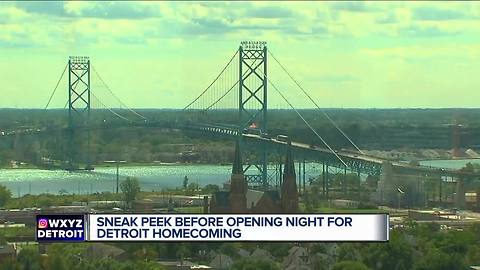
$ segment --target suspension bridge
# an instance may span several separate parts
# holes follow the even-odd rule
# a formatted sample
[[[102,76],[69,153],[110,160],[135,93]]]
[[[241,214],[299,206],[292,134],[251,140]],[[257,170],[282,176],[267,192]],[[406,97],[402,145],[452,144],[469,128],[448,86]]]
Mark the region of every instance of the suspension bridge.
[[[121,100],[103,79],[88,57],[70,57],[45,107],[47,111],[65,77],[68,77],[67,89],[68,97],[63,108],[68,111],[67,126],[14,127],[3,136],[34,135],[60,129],[69,142],[65,147],[65,169],[74,170],[78,168],[76,164],[86,164],[85,169],[89,170],[93,169],[90,158],[90,133],[94,130],[128,126],[161,128],[165,127],[178,129],[212,138],[224,138],[240,141],[243,150],[248,157],[244,169],[247,179],[251,185],[263,188],[274,186],[280,179],[282,162],[278,162],[286,151],[286,147],[293,147],[298,168],[299,185],[305,187],[305,164],[311,162],[319,163],[321,169],[318,173],[322,179],[324,192],[328,192],[328,172],[333,169],[360,175],[385,176],[386,172],[399,174],[435,177],[442,179],[450,178],[459,181],[477,181],[480,176],[476,173],[444,168],[435,168],[388,160],[366,154],[353,141],[315,100],[286,67],[267,47],[266,42],[244,41],[240,46],[212,82],[181,110],[176,112],[176,121],[167,124],[152,119],[129,107]],[[351,150],[334,149],[295,106],[280,86],[277,85],[269,74],[269,63],[273,63],[293,84],[297,90],[295,93],[311,103],[315,110],[326,119],[351,146]],[[269,134],[269,101],[272,93],[277,96],[298,116],[298,121],[306,126],[318,143],[310,144],[299,142],[285,134]],[[116,101],[115,108],[109,105],[96,89],[103,88],[103,94]],[[104,114],[101,122],[92,122],[93,114]],[[225,117],[222,123],[218,116],[223,112],[231,117]],[[83,160],[79,160],[79,151],[86,151]]]

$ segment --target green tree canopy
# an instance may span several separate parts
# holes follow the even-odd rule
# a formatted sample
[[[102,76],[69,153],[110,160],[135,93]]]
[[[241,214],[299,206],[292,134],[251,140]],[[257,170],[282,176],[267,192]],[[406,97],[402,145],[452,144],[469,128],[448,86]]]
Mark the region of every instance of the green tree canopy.
[[[12,195],[11,191],[4,186],[2,185],[0,185],[0,206],[5,206],[7,202],[11,199]]]
[[[202,193],[207,194],[212,194],[220,190],[219,186],[215,184],[208,184],[202,188]]]
[[[367,266],[360,262],[352,261],[344,261],[337,263],[333,266],[332,270],[368,270],[371,269],[367,267]]]
[[[37,249],[38,248],[30,247],[32,246],[29,246],[22,248],[17,257],[17,263],[21,270],[40,270],[41,268],[41,260],[40,255]]]
[[[186,189],[187,189],[188,183],[189,181],[188,176],[185,175],[183,182],[183,188]]]
[[[392,231],[389,243],[375,244],[371,244],[362,249],[362,257],[367,266],[374,269],[390,269],[405,270],[412,269],[413,259],[413,249],[410,243],[406,239],[404,235],[396,231]]]
[[[466,269],[466,266],[459,255],[454,253],[452,254],[446,253],[437,249],[430,249],[416,264],[414,268],[416,270],[457,270]]]
[[[140,187],[138,179],[136,178],[127,177],[121,184],[120,187],[124,197],[127,207],[131,208],[132,205],[131,205],[134,200],[135,200],[137,195],[140,191]]]
[[[243,259],[242,259],[237,261],[232,265],[231,269],[234,270],[280,270],[280,267],[274,262],[266,260]]]

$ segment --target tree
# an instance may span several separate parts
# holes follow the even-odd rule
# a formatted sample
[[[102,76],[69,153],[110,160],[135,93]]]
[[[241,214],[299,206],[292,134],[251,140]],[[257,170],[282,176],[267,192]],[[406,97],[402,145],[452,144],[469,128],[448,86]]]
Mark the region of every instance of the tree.
[[[237,252],[239,248],[238,243],[226,242],[220,246],[220,253],[223,254],[233,257],[237,256]]]
[[[390,241],[385,244],[372,244],[368,245],[363,249],[361,251],[363,260],[366,265],[374,269],[394,269],[398,270],[407,269],[412,269],[413,259],[413,248],[407,240],[404,234],[397,231],[392,231]]]
[[[417,270],[457,270],[466,269],[466,265],[464,263],[460,255],[453,253],[455,254],[446,253],[439,250],[430,249],[426,255],[422,256],[419,262],[415,265],[414,269]]]
[[[202,188],[202,193],[207,194],[212,194],[220,190],[219,186],[215,184],[208,184]]]
[[[263,246],[264,250],[265,249],[273,256],[279,258],[286,257],[289,253],[289,251],[292,246],[292,244],[290,243],[268,243]]]
[[[145,262],[154,260],[158,258],[158,254],[154,248],[150,245],[144,245],[142,248],[138,249],[134,252],[133,253],[134,258],[135,258],[140,261],[144,261]]]
[[[241,259],[241,260],[236,261],[231,267],[231,269],[236,270],[279,270],[280,268],[275,262],[266,260]]]
[[[366,183],[367,187],[371,190],[375,190],[377,189],[378,179],[379,181],[378,177],[370,175],[368,175],[366,179]]]
[[[7,258],[9,259],[3,259],[0,264],[0,270],[17,270],[18,268],[16,266],[15,259]]]
[[[184,190],[186,190],[188,185],[189,180],[187,176],[185,175],[183,182],[183,186]]]
[[[341,261],[357,261],[361,260],[360,250],[360,246],[354,243],[347,243],[340,245],[338,253],[338,260]]]
[[[102,258],[98,260],[97,260],[92,263],[93,269],[100,270],[110,270],[121,269],[121,263],[111,258],[105,257],[107,258]]]
[[[368,270],[371,269],[367,267],[367,266],[360,262],[352,261],[344,261],[337,263],[333,266],[332,270]]]
[[[11,160],[14,158],[14,154],[11,150],[5,149],[0,152],[0,167],[6,166],[10,165]]]
[[[471,265],[473,265],[479,262],[480,262],[480,248],[479,246],[471,245],[466,256],[466,258],[467,262]]]
[[[319,204],[321,195],[320,192],[320,188],[317,182],[313,182],[313,183],[310,187],[310,191],[304,195],[304,200],[306,209],[304,210],[308,213],[314,213]]]
[[[17,259],[17,263],[20,267],[20,269],[25,270],[40,270],[41,268],[41,260],[39,252],[35,249],[31,247],[26,247],[22,248],[18,255]]]
[[[12,196],[11,191],[4,186],[2,185],[0,185],[0,206],[5,206],[6,203],[10,200]]]
[[[189,185],[188,183],[187,190],[190,191],[194,191],[198,190],[199,186],[197,183],[190,183]]]
[[[140,187],[138,179],[136,178],[127,177],[126,180],[123,181],[120,186],[122,192],[124,196],[125,202],[128,208],[131,208],[132,205],[131,205],[134,200],[135,200],[137,195],[140,191]]]
[[[47,258],[46,262],[46,266],[45,269],[50,270],[64,270],[68,269],[67,266],[66,258],[60,254],[52,252],[51,252]]]
[[[332,182],[332,187],[351,189],[357,189],[359,185],[360,179],[358,175],[354,173],[344,174],[338,173],[340,174],[336,174]]]
[[[6,245],[7,243],[6,237],[5,236],[3,232],[1,233],[0,234],[0,245]]]
[[[185,244],[182,244],[178,245],[178,247],[176,251],[176,257],[182,259],[189,256],[189,252],[188,245],[184,243]]]

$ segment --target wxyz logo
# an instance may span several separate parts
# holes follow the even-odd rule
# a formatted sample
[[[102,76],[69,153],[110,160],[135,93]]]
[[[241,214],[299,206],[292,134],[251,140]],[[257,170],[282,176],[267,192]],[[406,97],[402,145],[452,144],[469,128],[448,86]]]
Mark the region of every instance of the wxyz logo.
[[[83,228],[83,220],[81,219],[49,219],[48,222],[49,227],[56,228]]]

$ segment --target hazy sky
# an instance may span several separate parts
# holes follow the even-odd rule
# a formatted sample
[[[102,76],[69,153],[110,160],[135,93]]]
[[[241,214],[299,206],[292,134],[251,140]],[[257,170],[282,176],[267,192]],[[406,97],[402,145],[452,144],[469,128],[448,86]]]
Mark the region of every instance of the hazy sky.
[[[0,2],[0,107],[44,107],[70,55],[88,55],[103,78],[120,99],[132,107],[157,108],[183,107],[210,83],[233,54],[242,40],[266,40],[268,47],[287,67],[322,107],[480,107],[480,2],[263,2],[114,2],[28,2]],[[271,62],[269,76],[298,107],[313,107]],[[61,107],[65,104],[67,90],[65,79],[53,100],[53,106]],[[270,107],[285,107],[285,103],[272,93]]]

